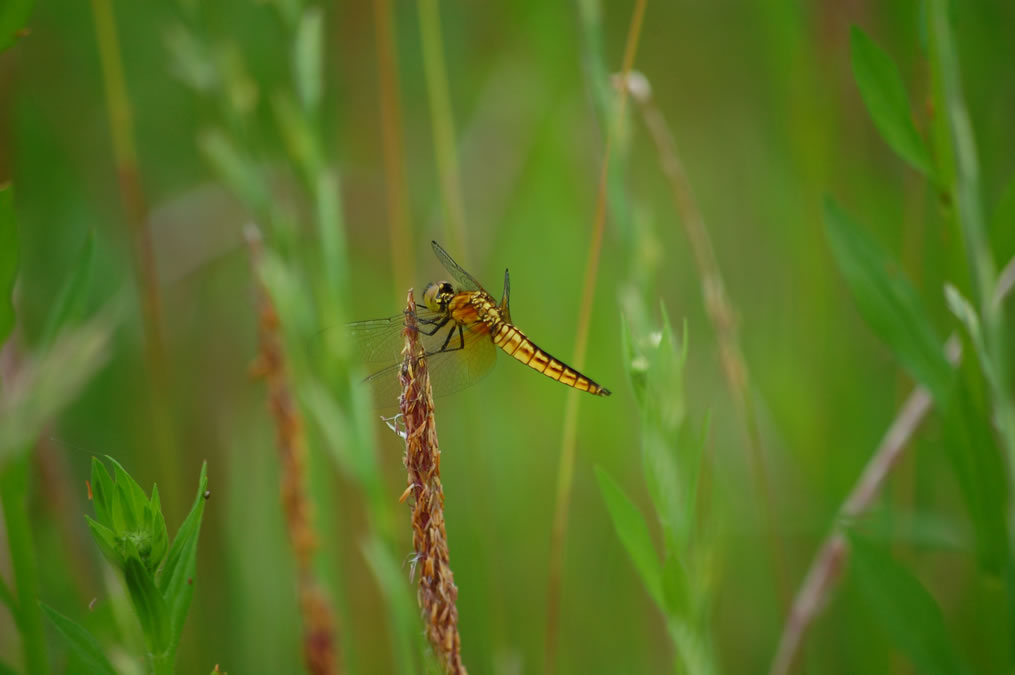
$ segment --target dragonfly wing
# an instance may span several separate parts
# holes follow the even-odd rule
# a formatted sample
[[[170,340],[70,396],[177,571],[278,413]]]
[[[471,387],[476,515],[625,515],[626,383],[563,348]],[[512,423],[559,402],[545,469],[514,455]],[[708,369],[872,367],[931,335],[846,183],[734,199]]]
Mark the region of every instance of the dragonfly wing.
[[[483,290],[482,286],[476,279],[457,264],[451,257],[436,241],[432,241],[431,243],[435,254],[444,267],[461,286],[463,290]]]
[[[433,391],[435,397],[451,394],[474,384],[489,372],[495,362],[496,349],[488,333],[473,331],[463,326],[462,341],[452,343],[442,349],[445,331],[441,330],[433,336],[419,335],[422,339]],[[400,359],[375,372],[364,380],[373,391],[379,406],[386,408],[396,406],[400,392],[399,373],[402,363]],[[431,350],[438,340],[441,344]]]
[[[401,360],[401,354],[404,343],[404,312],[385,318],[361,321],[348,324],[348,330],[360,359],[363,363],[374,364],[378,363],[391,364]],[[446,334],[447,328],[438,331],[431,335],[424,334],[444,322],[445,315],[430,310],[420,304],[417,308],[417,320],[421,330],[420,336],[427,351],[439,351]]]

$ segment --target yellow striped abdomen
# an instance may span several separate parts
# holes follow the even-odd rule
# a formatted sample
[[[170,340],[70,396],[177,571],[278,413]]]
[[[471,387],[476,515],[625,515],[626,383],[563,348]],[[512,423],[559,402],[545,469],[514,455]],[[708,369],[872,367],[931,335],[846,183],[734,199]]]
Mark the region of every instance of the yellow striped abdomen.
[[[506,353],[531,368],[565,385],[600,396],[609,396],[611,392],[540,348],[536,345],[520,330],[506,321],[501,321],[490,330],[494,343]]]

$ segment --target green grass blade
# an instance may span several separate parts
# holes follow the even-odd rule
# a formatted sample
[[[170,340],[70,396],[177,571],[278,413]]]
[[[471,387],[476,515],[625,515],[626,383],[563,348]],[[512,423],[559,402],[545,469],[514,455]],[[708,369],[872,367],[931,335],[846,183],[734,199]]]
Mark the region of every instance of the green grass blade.
[[[665,608],[667,604],[664,597],[659,559],[651,538],[647,524],[639,510],[608,473],[600,467],[596,467],[596,474],[600,489],[616,531],[641,578],[649,594],[660,608]]]
[[[136,614],[145,636],[146,642],[153,658],[159,657],[170,651],[171,641],[171,622],[168,608],[149,573],[142,562],[135,557],[129,557],[124,566],[124,579]]]
[[[825,218],[827,237],[838,266],[850,289],[862,315],[878,337],[889,347],[898,361],[913,378],[928,389],[939,405],[945,405],[954,373],[946,359],[939,339],[933,329],[919,297],[897,265],[832,199],[828,198],[825,205]]]
[[[881,629],[911,660],[917,672],[942,675],[964,672],[947,632],[940,607],[918,579],[905,568],[897,563],[887,551],[855,533],[851,533],[852,555],[852,568],[855,584]]]
[[[40,603],[43,610],[52,624],[63,637],[70,648],[79,660],[81,665],[87,668],[87,672],[96,675],[117,675],[116,671],[109,662],[97,640],[81,625],[44,603]]]
[[[854,77],[865,104],[878,130],[885,141],[900,157],[914,168],[935,181],[934,166],[926,145],[916,130],[910,113],[909,102],[902,77],[894,61],[860,29],[854,26],[851,30],[851,52]]]
[[[172,644],[173,650],[178,643],[193,596],[197,549],[204,508],[206,503],[205,494],[207,487],[207,462],[202,465],[197,493],[192,509],[178,530],[158,579],[158,588],[168,607],[172,629]]]

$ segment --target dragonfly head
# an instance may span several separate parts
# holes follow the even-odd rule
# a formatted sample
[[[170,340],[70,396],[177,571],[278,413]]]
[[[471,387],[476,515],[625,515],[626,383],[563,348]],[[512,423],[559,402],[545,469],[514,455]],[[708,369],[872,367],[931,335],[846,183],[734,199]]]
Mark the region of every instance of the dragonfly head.
[[[446,312],[450,302],[455,294],[453,286],[448,281],[430,282],[424,290],[423,301],[427,308],[435,312]]]

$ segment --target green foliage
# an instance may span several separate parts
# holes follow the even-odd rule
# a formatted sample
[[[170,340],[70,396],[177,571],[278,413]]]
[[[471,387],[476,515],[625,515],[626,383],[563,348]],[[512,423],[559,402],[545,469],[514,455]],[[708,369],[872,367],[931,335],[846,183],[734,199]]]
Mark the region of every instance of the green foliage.
[[[207,485],[207,466],[203,464],[194,504],[170,546],[157,488],[153,487],[150,499],[137,482],[113,458],[107,458],[113,465],[113,475],[109,474],[101,461],[93,457],[91,481],[95,519],[85,516],[94,538],[106,559],[123,574],[132,605],[142,629],[155,672],[172,672],[176,650],[193,594],[197,544],[204,508]]]
[[[897,563],[885,549],[853,532],[850,537],[852,552],[852,570],[857,588],[877,624],[908,657],[919,672],[943,674],[963,672],[946,628],[940,607],[918,579],[904,567]]]
[[[599,486],[616,531],[636,568],[650,596],[660,608],[668,605],[664,600],[662,586],[662,575],[657,554],[646,523],[639,510],[612,478],[600,468],[596,467],[596,475]]]
[[[42,604],[42,608],[49,620],[66,642],[74,654],[89,673],[96,675],[116,675],[116,671],[110,663],[98,642],[85,628],[48,605]]]
[[[870,236],[863,232],[834,200],[827,198],[825,205],[825,221],[828,240],[840,270],[863,316],[874,331],[913,378],[928,389],[939,404],[946,401],[953,374],[943,352],[942,341],[935,333],[919,297],[896,263],[892,261]]]
[[[707,673],[714,671],[707,633],[701,626],[701,617],[709,602],[708,573],[704,562],[708,557],[709,542],[707,537],[692,538],[698,523],[697,506],[700,469],[706,439],[689,433],[685,421],[685,404],[683,394],[683,375],[687,357],[687,332],[685,324],[683,348],[677,347],[665,309],[661,307],[662,327],[651,330],[638,313],[639,326],[631,330],[624,321],[623,348],[628,374],[642,413],[641,435],[643,472],[665,542],[661,564],[647,524],[640,511],[611,476],[601,468],[595,469],[600,491],[616,531],[650,596],[663,614],[680,658],[681,670],[691,673]]]
[[[892,59],[860,29],[854,26],[851,30],[850,39],[853,71],[855,80],[868,110],[878,130],[888,145],[905,161],[932,180],[935,180],[934,167],[927,147],[915,128],[910,112],[908,96],[900,72]]]

